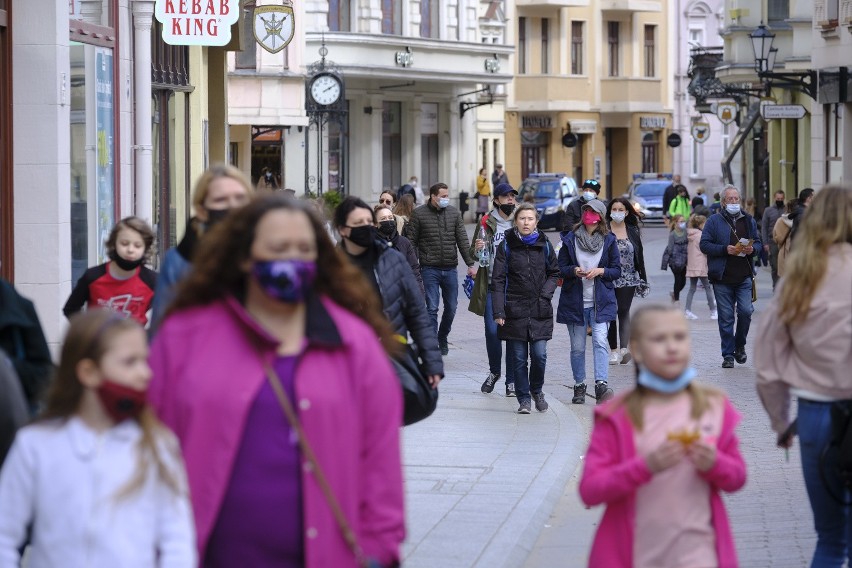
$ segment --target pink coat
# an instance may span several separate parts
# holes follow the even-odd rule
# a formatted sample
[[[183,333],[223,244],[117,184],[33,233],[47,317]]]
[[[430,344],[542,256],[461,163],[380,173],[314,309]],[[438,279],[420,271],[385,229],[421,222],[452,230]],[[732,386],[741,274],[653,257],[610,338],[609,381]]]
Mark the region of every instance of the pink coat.
[[[644,459],[636,454],[634,443],[634,430],[624,407],[620,405],[623,396],[595,409],[595,422],[579,488],[581,498],[588,507],[606,503],[606,509],[594,540],[589,561],[589,568],[630,568],[633,564],[633,551],[635,508],[635,496],[638,488],[651,480],[653,474],[648,468]],[[729,401],[725,400],[723,426],[717,442],[717,461],[713,468],[702,475],[711,486],[711,507],[719,568],[734,568],[738,566],[734,542],[724,506],[719,491],[733,492],[743,487],[746,480],[746,468],[738,448],[738,440],[734,431],[740,417]]]
[[[402,399],[397,377],[373,331],[362,320],[327,299],[309,301],[305,346],[299,358],[295,380],[299,414],[305,431],[332,488],[357,536],[365,555],[387,565],[399,559],[399,547],[405,536],[400,438]],[[151,364],[153,375],[148,399],[163,420],[180,439],[187,470],[196,525],[199,556],[202,560],[226,490],[248,412],[265,379],[259,352],[270,362],[279,343],[259,326],[236,300],[230,299],[176,313],[166,318],[152,345]],[[356,563],[309,468],[302,467],[305,567],[356,567]]]
[[[701,252],[699,245],[702,234],[701,229],[692,228],[688,228],[687,268],[686,277],[708,277],[708,267],[707,256]]]

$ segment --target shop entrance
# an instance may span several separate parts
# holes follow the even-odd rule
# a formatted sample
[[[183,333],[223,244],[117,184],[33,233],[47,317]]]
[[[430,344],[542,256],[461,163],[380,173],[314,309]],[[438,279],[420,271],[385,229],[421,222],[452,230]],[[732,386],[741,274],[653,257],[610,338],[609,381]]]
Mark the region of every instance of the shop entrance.
[[[283,174],[284,153],[283,140],[283,127],[252,126],[251,173],[252,183],[261,188],[272,189],[281,189]],[[272,176],[266,176],[267,171]]]
[[[525,130],[521,131],[522,179],[526,179],[530,174],[547,172],[547,152],[549,144],[549,133],[542,131],[527,131]]]
[[[644,132],[642,136],[642,173],[648,173],[659,172],[659,137],[657,132]]]

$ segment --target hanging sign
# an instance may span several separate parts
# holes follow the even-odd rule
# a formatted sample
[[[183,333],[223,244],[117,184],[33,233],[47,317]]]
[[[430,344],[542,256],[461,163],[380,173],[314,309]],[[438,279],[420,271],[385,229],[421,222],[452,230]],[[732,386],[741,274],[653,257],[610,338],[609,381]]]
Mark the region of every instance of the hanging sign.
[[[691,132],[692,136],[696,142],[702,143],[706,142],[709,138],[710,134],[710,124],[706,122],[692,122]]]
[[[716,114],[720,121],[725,125],[731,124],[735,121],[738,111],[737,103],[732,101],[722,101],[717,103],[716,108]]]
[[[254,20],[253,24],[254,36],[256,40],[264,49],[273,54],[281,51],[292,41],[295,31],[293,6],[291,1],[285,0],[283,5],[256,6],[253,13]]]
[[[231,26],[238,21],[240,9],[239,0],[156,0],[155,16],[162,25],[162,36],[165,43],[175,45],[223,46],[229,44],[231,37]]]

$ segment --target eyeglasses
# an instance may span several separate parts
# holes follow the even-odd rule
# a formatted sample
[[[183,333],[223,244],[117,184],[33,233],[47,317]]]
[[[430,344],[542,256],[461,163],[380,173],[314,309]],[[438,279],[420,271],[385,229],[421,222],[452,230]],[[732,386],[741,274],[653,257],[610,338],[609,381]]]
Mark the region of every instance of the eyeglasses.
[[[389,199],[385,200],[379,200],[379,204],[384,205],[392,205],[393,203],[393,201]]]

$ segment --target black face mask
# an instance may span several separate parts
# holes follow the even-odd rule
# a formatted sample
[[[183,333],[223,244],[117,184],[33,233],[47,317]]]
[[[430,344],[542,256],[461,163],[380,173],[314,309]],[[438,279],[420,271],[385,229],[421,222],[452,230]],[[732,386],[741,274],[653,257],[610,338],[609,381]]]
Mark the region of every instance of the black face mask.
[[[785,204],[783,200],[776,200],[775,203],[776,207],[780,207],[778,208],[784,207]]]
[[[230,209],[207,209],[208,217],[206,224],[208,230],[226,218],[230,212]]]
[[[376,238],[376,228],[372,225],[364,225],[350,228],[350,234],[346,238],[354,244],[363,247],[368,247],[372,245]]]
[[[508,203],[510,204],[503,204],[499,205],[499,210],[507,216],[511,215],[512,213],[515,209],[516,205],[514,204]]]
[[[109,253],[109,257],[111,261],[115,263],[120,269],[127,271],[134,270],[142,264],[144,263],[144,256],[136,260],[132,261],[125,259],[118,254],[117,251],[114,250]]]
[[[382,221],[379,224],[378,232],[383,236],[389,239],[393,237],[397,231],[395,219],[388,220]]]

